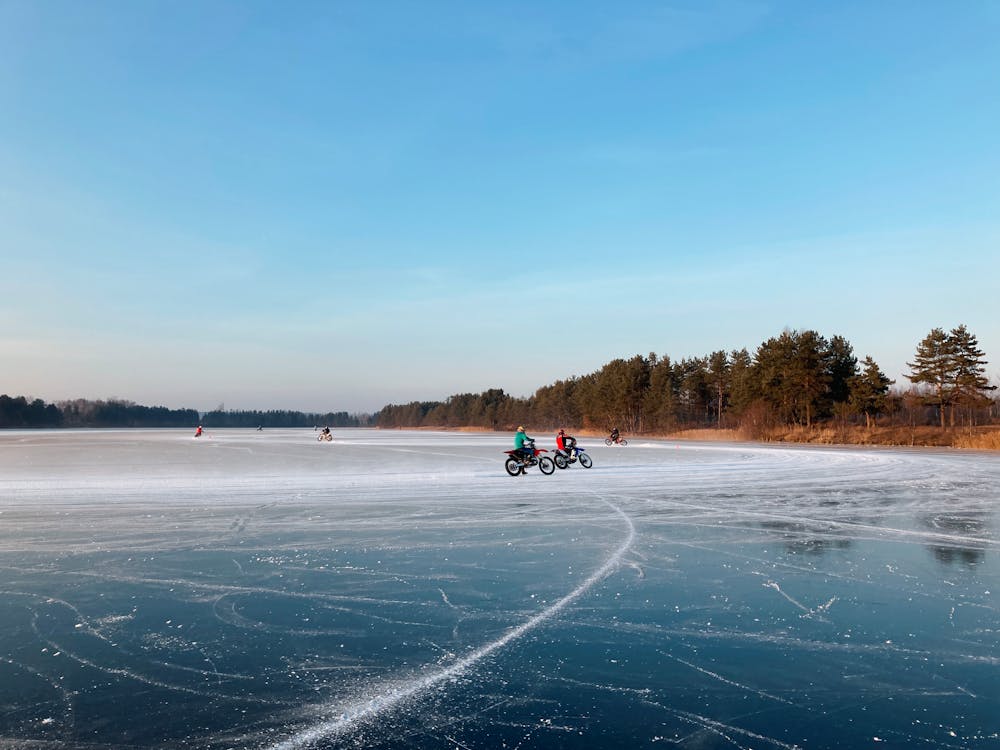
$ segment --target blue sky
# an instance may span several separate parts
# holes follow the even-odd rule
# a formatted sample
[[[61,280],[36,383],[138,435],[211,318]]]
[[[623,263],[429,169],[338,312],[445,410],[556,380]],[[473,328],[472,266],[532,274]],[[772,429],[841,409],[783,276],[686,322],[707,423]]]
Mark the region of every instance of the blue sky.
[[[169,406],[361,411],[497,387],[522,396],[558,379],[594,371],[613,358],[653,352],[679,358],[756,345],[788,328],[845,336],[860,357],[871,354],[891,377],[901,378],[917,344],[931,328],[967,324],[987,353],[989,376],[1000,375],[1000,5],[992,2],[503,2],[205,2],[0,0],[0,392],[54,399],[116,397]]]

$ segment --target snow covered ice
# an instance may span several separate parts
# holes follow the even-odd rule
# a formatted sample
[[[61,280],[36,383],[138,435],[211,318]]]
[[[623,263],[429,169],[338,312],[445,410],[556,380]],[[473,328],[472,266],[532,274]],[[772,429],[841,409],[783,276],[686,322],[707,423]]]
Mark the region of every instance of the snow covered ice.
[[[335,429],[333,443],[318,442],[313,430],[209,431],[197,440],[190,431],[6,431],[0,437],[0,747],[79,748],[638,748],[1000,748],[998,497],[1000,462],[996,455],[930,451],[682,443],[637,439],[624,449],[581,438],[595,465],[510,478],[502,466],[511,435]],[[536,434],[539,447],[553,449],[554,437]]]

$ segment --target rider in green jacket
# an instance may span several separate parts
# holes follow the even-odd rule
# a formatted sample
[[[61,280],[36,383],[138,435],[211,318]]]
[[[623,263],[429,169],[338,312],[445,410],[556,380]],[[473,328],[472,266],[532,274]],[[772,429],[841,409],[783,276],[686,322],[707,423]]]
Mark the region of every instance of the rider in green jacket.
[[[524,426],[519,426],[514,437],[514,446],[515,450],[519,451],[523,458],[527,459],[534,455],[533,449],[530,445],[534,440],[526,435]],[[527,442],[529,445],[526,447]]]

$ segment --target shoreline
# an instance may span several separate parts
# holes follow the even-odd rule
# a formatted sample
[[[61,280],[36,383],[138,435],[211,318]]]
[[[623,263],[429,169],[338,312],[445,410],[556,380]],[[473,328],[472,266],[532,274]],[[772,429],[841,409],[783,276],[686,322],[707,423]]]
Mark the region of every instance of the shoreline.
[[[717,429],[707,428],[683,430],[661,435],[644,434],[640,437],[653,437],[666,439],[711,442],[744,442],[855,446],[950,448],[962,450],[1000,451],[1000,426],[991,425],[973,428],[945,428],[925,426],[917,427],[902,426],[869,428],[849,426],[795,427],[773,428],[758,435],[750,436],[733,429]]]
[[[1000,451],[1000,425],[946,428],[934,426],[890,426],[886,427],[836,426],[825,425],[811,428],[792,426],[770,429],[758,435],[748,435],[736,429],[724,428],[696,428],[663,433],[658,432],[622,433],[625,438],[711,442],[774,443],[820,445],[947,448],[977,451]],[[485,433],[506,431],[474,426],[379,427],[375,429]],[[608,435],[604,431],[570,428],[569,432],[576,436],[602,440]],[[542,434],[558,429],[543,429],[529,427],[528,432]]]
[[[1000,452],[1000,425],[946,428],[935,426],[889,426],[885,427],[835,426],[826,425],[808,428],[797,426],[775,427],[751,435],[734,428],[696,428],[665,432],[622,432],[624,439],[645,439],[699,442],[765,443],[867,447],[941,448],[958,450]],[[339,427],[335,431],[361,429],[427,431],[470,433],[513,432],[513,427],[496,429],[477,426],[456,426],[382,427],[373,425],[362,427]],[[21,427],[0,427],[0,433],[9,432],[112,430],[119,431],[160,429],[188,431],[189,427],[105,426],[97,427]],[[608,436],[603,430],[569,428],[569,432],[578,437],[603,440]],[[528,426],[528,432],[543,435],[556,432],[558,428]],[[209,427],[216,430],[256,430],[242,427]],[[272,427],[267,429],[312,429],[307,427]]]

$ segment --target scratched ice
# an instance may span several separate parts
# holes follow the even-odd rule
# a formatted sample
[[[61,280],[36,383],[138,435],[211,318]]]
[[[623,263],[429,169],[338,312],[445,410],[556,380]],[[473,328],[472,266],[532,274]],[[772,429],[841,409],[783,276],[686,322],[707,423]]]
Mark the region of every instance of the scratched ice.
[[[623,449],[584,439],[595,466],[509,478],[501,463],[510,435],[344,430],[325,444],[310,430],[218,431],[193,440],[190,431],[0,432],[0,747],[65,748],[521,748],[1000,748],[998,497],[1000,461],[995,455],[929,451],[785,447],[636,440]]]

